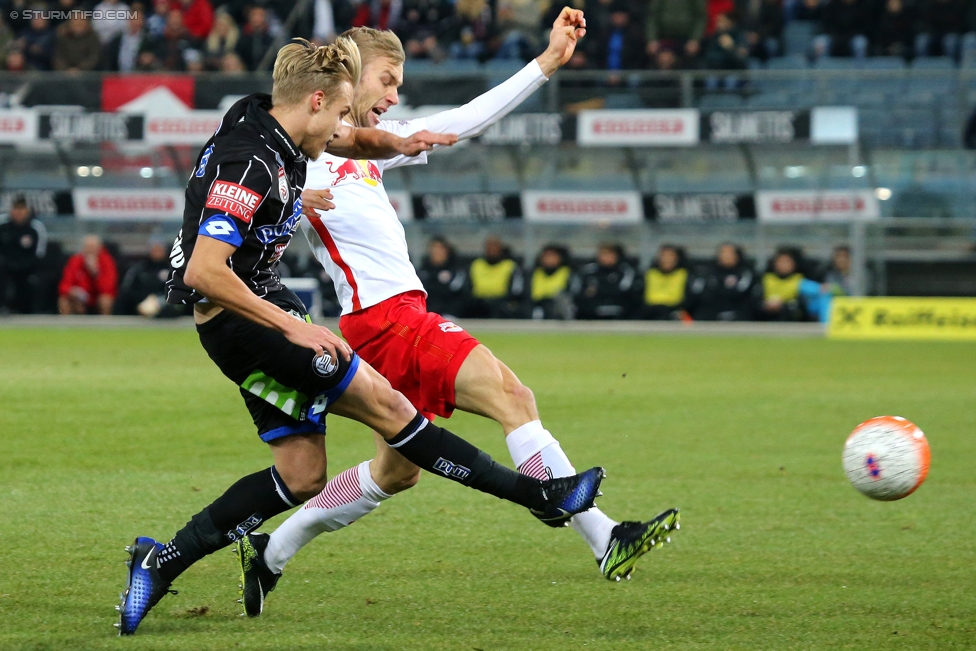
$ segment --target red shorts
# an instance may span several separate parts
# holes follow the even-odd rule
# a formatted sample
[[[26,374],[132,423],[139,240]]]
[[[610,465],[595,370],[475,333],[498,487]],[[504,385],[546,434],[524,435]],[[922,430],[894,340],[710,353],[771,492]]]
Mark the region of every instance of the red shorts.
[[[461,365],[471,351],[479,344],[478,340],[452,322],[426,310],[426,295],[419,291],[411,291],[390,298],[376,305],[341,317],[338,326],[348,342],[358,355],[388,380],[394,388],[404,394],[412,404],[428,418],[435,416],[449,417],[455,409],[455,381]]]

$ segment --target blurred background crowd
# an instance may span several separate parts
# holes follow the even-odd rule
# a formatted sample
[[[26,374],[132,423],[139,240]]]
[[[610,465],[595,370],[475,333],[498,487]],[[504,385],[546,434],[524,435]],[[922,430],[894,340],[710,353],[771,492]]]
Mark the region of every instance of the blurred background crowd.
[[[817,321],[825,317],[831,296],[852,294],[850,284],[851,262],[848,247],[836,247],[830,260],[808,260],[798,248],[780,247],[764,268],[758,268],[738,244],[722,243],[711,260],[690,260],[681,246],[662,244],[651,267],[643,270],[619,243],[600,243],[594,251],[573,252],[556,243],[543,247],[534,260],[521,260],[497,237],[489,236],[480,256],[460,256],[445,237],[433,237],[417,271],[428,293],[428,309],[448,316],[463,318],[614,319],[737,321]],[[125,257],[117,246],[92,234],[83,238],[79,251],[69,256],[54,242],[49,242],[42,222],[33,219],[25,201],[15,199],[7,222],[0,225],[0,313],[118,314],[162,318],[184,315],[186,309],[165,304],[165,283],[169,275],[169,242],[156,237],[149,242],[149,256]],[[339,316],[340,309],[332,282],[313,258],[305,260],[285,254],[278,271],[285,277],[305,277],[317,280],[322,299],[319,309],[324,316]]]
[[[144,2],[57,0],[47,3],[28,0],[3,0],[0,40],[6,70],[205,71],[243,72],[269,68],[274,58],[267,53],[290,36],[301,36],[322,44],[353,25],[395,30],[402,40],[410,59],[447,60],[528,60],[537,54],[562,3],[543,0],[283,0],[148,0]],[[807,58],[893,56],[906,58],[944,56],[963,62],[976,54],[976,0],[570,0],[569,4],[586,11],[589,34],[568,67],[599,70],[684,69],[735,70],[761,63],[784,54],[784,32],[790,23],[802,27],[792,32],[808,40]],[[92,20],[77,9],[112,12],[113,19]]]

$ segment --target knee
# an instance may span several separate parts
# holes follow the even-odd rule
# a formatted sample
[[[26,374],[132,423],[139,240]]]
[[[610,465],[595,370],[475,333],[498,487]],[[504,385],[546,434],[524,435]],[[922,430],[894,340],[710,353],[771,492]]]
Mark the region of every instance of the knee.
[[[373,382],[372,393],[374,413],[382,416],[383,420],[389,422],[410,421],[416,413],[416,409],[403,394],[395,390],[386,378],[377,375]]]
[[[292,495],[294,497],[300,501],[304,502],[321,493],[327,482],[327,471],[324,464],[319,468],[309,468],[299,472],[292,472],[287,474],[279,472]]]
[[[530,388],[521,383],[515,374],[506,368],[502,368],[502,389],[505,397],[510,409],[528,410],[535,411],[535,400],[534,395]]]

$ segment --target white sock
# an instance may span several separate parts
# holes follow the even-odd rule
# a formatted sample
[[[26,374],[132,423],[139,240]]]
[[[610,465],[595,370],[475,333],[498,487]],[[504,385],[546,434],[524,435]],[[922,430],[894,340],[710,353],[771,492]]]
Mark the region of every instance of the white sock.
[[[324,489],[293,514],[272,533],[264,555],[265,562],[272,571],[280,573],[287,562],[303,547],[322,532],[332,532],[347,526],[376,509],[380,502],[392,496],[382,491],[372,478],[369,469],[370,461],[365,461],[360,464],[343,472],[329,480]]]
[[[505,439],[515,465],[522,474],[545,480],[551,476],[555,478],[575,475],[576,471],[556,440],[542,425],[538,419],[525,424],[511,432]],[[612,529],[617,523],[604,514],[599,508],[593,507],[589,511],[575,515],[570,523],[573,528],[589,545],[597,559],[602,558],[609,544]]]

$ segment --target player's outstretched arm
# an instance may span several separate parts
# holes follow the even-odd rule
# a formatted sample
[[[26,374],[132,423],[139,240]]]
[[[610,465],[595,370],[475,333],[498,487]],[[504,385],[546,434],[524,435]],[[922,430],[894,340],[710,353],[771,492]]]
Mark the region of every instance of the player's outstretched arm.
[[[586,35],[586,21],[582,11],[564,7],[554,22],[550,35],[549,46],[536,60],[547,79],[571,59],[579,39]]]
[[[330,155],[352,159],[384,160],[400,156],[415,156],[423,152],[432,150],[434,146],[449,146],[455,144],[458,139],[456,135],[442,131],[438,133],[427,131],[420,131],[407,137],[401,137],[388,131],[370,128],[358,128],[343,124],[340,128],[339,135],[328,145],[327,150]]]
[[[582,11],[565,7],[554,22],[550,35],[549,45],[543,53],[506,81],[458,108],[435,114],[419,120],[430,131],[437,133],[456,133],[461,140],[475,137],[482,134],[487,128],[507,115],[542,86],[555,71],[570,60],[578,42],[586,33],[584,15]],[[395,163],[384,165],[388,168],[401,164],[410,164],[407,160],[398,159]]]
[[[227,261],[237,248],[231,244],[201,235],[197,240],[184,275],[184,282],[215,304],[261,325],[279,331],[294,344],[314,350],[319,355],[326,351],[336,359],[341,355],[349,361],[352,352],[347,343],[326,328],[305,322],[292,316],[275,305],[256,296],[248,288],[227,265]]]

